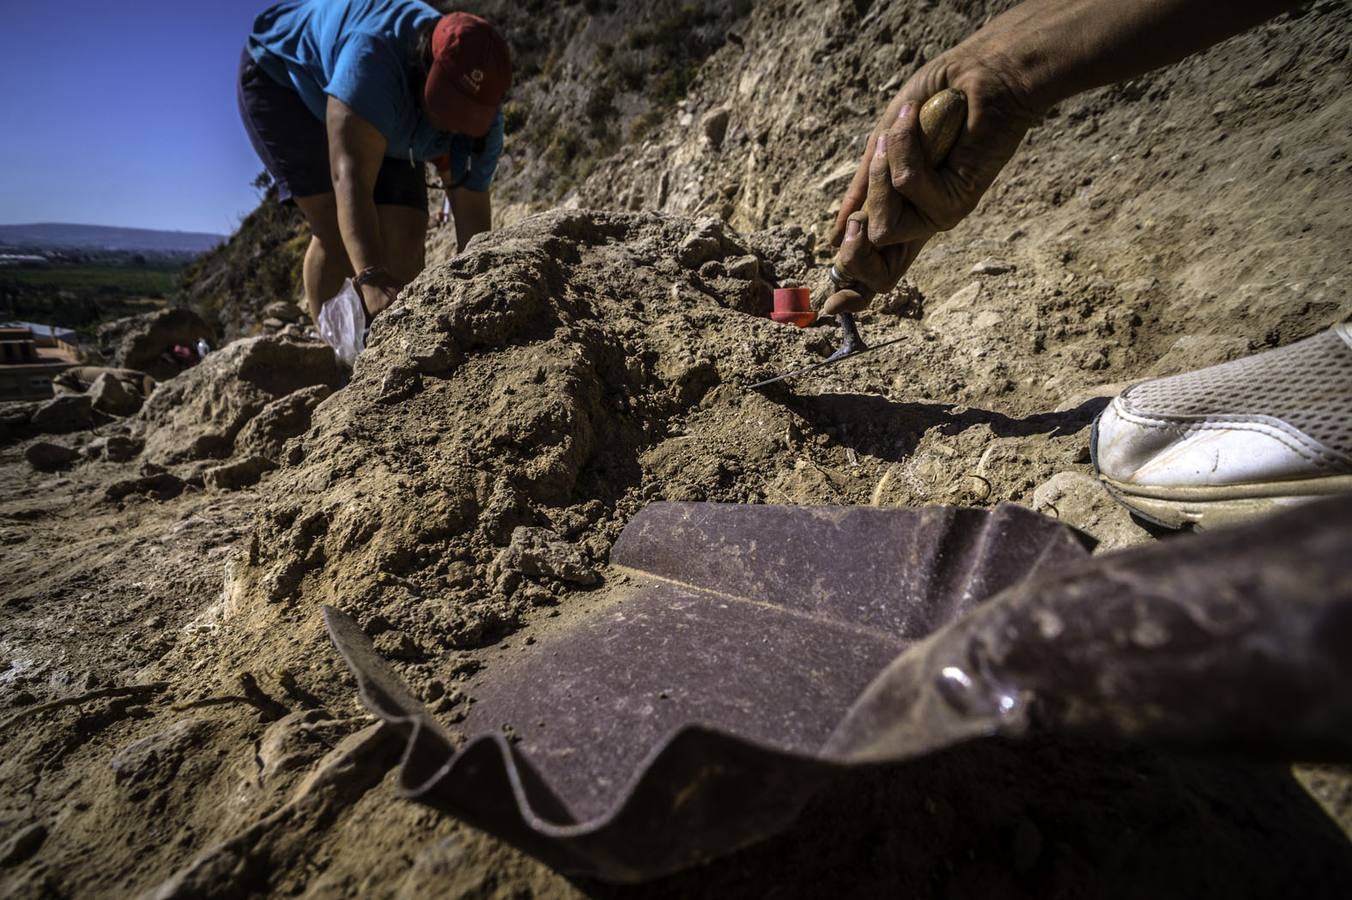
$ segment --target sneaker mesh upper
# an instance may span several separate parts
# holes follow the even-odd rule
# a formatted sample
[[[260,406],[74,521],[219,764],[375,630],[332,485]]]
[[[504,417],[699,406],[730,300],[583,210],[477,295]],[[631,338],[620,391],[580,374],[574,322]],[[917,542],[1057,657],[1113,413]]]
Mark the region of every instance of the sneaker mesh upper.
[[[1339,454],[1352,454],[1352,326],[1344,324],[1295,344],[1192,372],[1144,382],[1128,389],[1121,397],[1130,412],[1158,418],[1242,417],[1265,416],[1278,419]]]

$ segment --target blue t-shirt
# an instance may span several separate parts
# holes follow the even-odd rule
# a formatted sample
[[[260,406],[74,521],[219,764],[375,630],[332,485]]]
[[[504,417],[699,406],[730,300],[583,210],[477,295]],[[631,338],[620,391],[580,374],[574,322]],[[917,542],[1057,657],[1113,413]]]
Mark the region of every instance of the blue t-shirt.
[[[448,155],[452,178],[467,190],[488,191],[503,146],[503,115],[500,107],[486,138],[437,131],[423,113],[411,79],[419,32],[424,25],[435,23],[442,14],[420,0],[284,0],[258,15],[248,42],[250,56],[273,77],[294,87],[311,113],[324,122],[328,95],[336,97],[379,130],[387,141],[387,157],[425,161]]]

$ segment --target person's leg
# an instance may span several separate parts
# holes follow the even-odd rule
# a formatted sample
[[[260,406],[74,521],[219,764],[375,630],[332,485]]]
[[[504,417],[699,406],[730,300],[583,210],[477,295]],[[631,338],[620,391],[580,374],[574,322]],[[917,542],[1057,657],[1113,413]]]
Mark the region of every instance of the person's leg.
[[[386,258],[386,266],[392,276],[402,285],[411,282],[423,270],[425,259],[425,241],[428,222],[427,210],[401,205],[377,205],[377,211]]]
[[[333,192],[294,198],[297,206],[303,213],[312,232],[312,237],[305,256],[303,268],[303,290],[311,319],[317,323],[322,304],[337,294],[344,279],[353,274],[341,236],[337,220],[336,203]]]
[[[425,167],[421,164],[412,167],[405,161],[387,157],[379,172],[374,187],[374,195],[385,255],[385,264],[391,275],[403,285],[411,281],[423,270],[425,240],[429,217]]]
[[[277,81],[245,53],[242,58],[238,86],[239,110],[250,139],[276,185],[278,201],[295,203],[305,216],[313,234],[303,266],[304,295],[312,319],[317,320],[320,306],[337,293],[350,269],[337,224],[336,208],[328,166],[327,136],[324,124],[311,114],[294,88]]]

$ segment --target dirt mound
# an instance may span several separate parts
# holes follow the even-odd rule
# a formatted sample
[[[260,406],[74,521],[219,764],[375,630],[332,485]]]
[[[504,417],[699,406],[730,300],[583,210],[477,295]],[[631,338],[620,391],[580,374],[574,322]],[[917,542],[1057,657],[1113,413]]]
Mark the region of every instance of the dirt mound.
[[[609,543],[631,511],[657,494],[733,499],[757,498],[776,470],[771,444],[746,439],[736,450],[736,470],[670,471],[658,448],[679,437],[681,421],[705,404],[724,408],[731,422],[755,418],[776,435],[789,428],[790,413],[738,386],[747,372],[763,371],[771,360],[801,357],[808,336],[765,319],[769,291],[780,271],[798,272],[810,252],[801,238],[739,237],[713,222],[579,211],[546,214],[513,227],[417,282],[397,310],[379,320],[340,403],[324,405],[297,451],[304,461],[283,477],[285,502],[271,509],[254,542],[260,551],[235,592],[250,596],[255,581],[270,600],[350,602],[393,578],[412,592],[438,592],[439,603],[366,610],[406,622],[412,638],[427,648],[475,645],[516,623],[532,603],[551,603],[567,578],[491,578],[494,561],[518,528],[547,529],[555,541],[578,541],[579,567],[604,563]],[[485,597],[486,580],[503,587]]]

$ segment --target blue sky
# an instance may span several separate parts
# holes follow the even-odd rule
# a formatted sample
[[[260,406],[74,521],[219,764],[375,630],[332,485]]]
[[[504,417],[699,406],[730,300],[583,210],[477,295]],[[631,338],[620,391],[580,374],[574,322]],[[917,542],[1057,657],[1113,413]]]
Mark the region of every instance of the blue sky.
[[[254,18],[271,0],[67,0],[59,3],[21,0],[5,4],[0,37],[0,210],[0,224],[63,222],[229,233],[258,200],[250,182],[262,169],[239,120],[234,92],[239,56]]]

